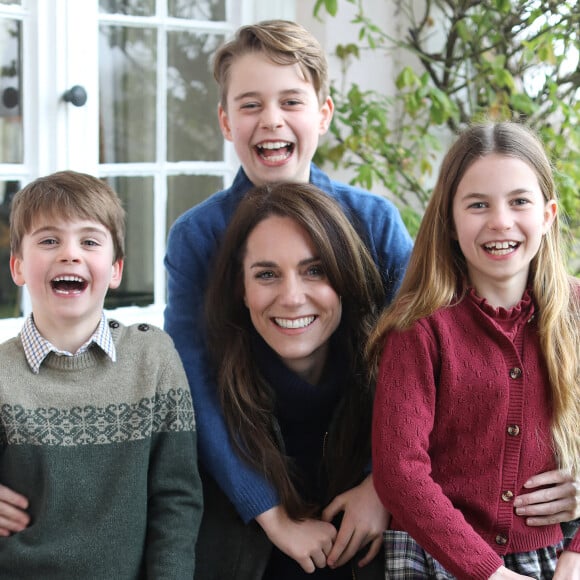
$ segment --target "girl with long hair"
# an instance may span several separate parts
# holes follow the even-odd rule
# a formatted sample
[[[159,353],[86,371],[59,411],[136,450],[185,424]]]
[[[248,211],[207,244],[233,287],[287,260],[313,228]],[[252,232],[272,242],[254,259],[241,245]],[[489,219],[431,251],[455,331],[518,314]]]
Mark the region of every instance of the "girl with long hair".
[[[518,513],[517,497],[527,491],[531,478],[543,472],[558,473],[571,484],[580,473],[580,282],[568,275],[563,257],[555,190],[550,163],[538,138],[522,125],[508,122],[476,124],[461,134],[444,159],[436,186],[419,230],[411,260],[397,298],[383,314],[367,346],[372,360],[380,361],[373,422],[373,475],[377,492],[393,517],[386,538],[386,579],[417,577],[445,579],[580,578],[580,537],[566,545],[558,523],[532,527]]]

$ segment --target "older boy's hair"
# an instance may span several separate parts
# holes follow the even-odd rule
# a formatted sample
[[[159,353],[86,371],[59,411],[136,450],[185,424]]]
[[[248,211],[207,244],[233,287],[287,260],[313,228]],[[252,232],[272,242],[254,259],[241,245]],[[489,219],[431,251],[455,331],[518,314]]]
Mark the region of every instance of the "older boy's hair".
[[[16,256],[20,256],[23,237],[30,232],[40,215],[44,218],[64,220],[83,219],[99,222],[110,231],[113,241],[115,261],[124,258],[125,212],[115,191],[103,181],[88,174],[67,170],[41,177],[28,184],[15,195],[12,201],[10,219],[10,235],[11,253]]]
[[[328,79],[328,65],[326,55],[320,44],[310,32],[295,22],[283,20],[270,20],[244,26],[238,29],[233,39],[221,46],[214,55],[213,70],[220,92],[220,103],[226,111],[228,85],[231,66],[236,59],[250,53],[261,53],[277,65],[290,65],[297,64],[305,78],[312,83],[321,104],[326,100],[329,94]]]

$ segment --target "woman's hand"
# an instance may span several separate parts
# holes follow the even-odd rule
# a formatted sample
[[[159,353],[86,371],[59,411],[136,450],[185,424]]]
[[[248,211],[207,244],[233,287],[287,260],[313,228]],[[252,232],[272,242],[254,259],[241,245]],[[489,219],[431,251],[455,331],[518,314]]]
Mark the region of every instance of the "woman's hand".
[[[264,530],[271,542],[287,555],[293,559],[308,573],[314,572],[316,568],[324,568],[327,564],[327,557],[331,552],[333,544],[337,534],[336,528],[331,524],[323,521],[309,519],[302,521],[291,520],[282,506],[276,506],[254,518]]]
[[[4,537],[8,536],[12,533],[21,531],[27,527],[30,521],[30,517],[25,511],[28,507],[28,500],[23,496],[0,484],[0,536]]]
[[[382,544],[383,532],[388,526],[390,517],[377,495],[372,480],[372,475],[369,475],[361,484],[336,497],[323,511],[322,519],[327,522],[332,521],[340,512],[344,512],[339,531],[327,561],[329,567],[336,568],[348,562],[362,548],[369,544],[368,551],[363,559],[359,561],[359,566],[366,566],[378,553]]]
[[[542,526],[570,521],[580,517],[580,479],[575,479],[559,470],[554,470],[531,477],[523,486],[529,489],[544,486],[551,486],[518,496],[514,503],[516,515],[526,517],[526,524],[530,526]]]
[[[564,551],[559,557],[555,573],[552,580],[580,580],[580,553],[577,553],[569,551]]]

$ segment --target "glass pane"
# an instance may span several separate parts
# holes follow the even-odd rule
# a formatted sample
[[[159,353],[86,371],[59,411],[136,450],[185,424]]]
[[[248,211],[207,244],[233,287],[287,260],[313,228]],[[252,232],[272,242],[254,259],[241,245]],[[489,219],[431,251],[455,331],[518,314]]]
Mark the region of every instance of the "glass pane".
[[[0,318],[10,318],[20,316],[20,288],[15,285],[11,277],[9,263],[10,250],[9,229],[9,216],[11,200],[20,187],[20,183],[16,181],[0,181]]]
[[[154,198],[153,191],[154,183],[152,177],[119,177],[107,179],[108,184],[120,195],[126,213],[125,260],[122,283],[118,289],[109,291],[105,304],[107,309],[133,305],[144,306],[153,303],[154,275]]]
[[[138,16],[149,16],[154,14],[155,10],[155,0],[99,0],[99,6],[100,12]]]
[[[155,137],[156,89],[156,30],[147,29],[102,25],[100,31],[99,65],[100,85],[100,163],[154,162],[156,157]]]
[[[21,97],[22,88],[21,77],[22,64],[21,59],[21,24],[17,21],[6,19],[0,19],[0,149],[0,163],[22,163],[23,155],[23,125],[22,120]]]
[[[188,32],[174,32],[168,34],[167,154],[169,161],[199,160],[206,161],[223,160],[223,138],[219,128],[217,116],[218,91],[211,72],[210,59],[215,50],[223,41],[223,35],[196,34]]]
[[[7,5],[21,5],[21,0],[0,0],[0,4]]]
[[[224,21],[226,17],[225,0],[199,0],[195,1],[187,0],[168,0],[168,12],[171,17],[216,21]]]
[[[223,188],[223,177],[201,175],[184,175],[180,176],[168,176],[167,220],[167,232],[172,223],[183,213],[187,210]]]

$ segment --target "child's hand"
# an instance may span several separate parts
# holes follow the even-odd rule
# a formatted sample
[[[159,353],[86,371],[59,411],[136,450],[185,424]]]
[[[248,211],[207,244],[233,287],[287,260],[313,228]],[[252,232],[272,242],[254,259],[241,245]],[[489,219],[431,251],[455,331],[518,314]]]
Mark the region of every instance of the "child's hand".
[[[514,503],[516,514],[520,516],[525,516],[527,525],[534,526],[540,526],[570,521],[580,517],[580,481],[558,470],[553,470],[532,477],[525,483],[525,487],[530,489],[542,486],[552,486],[521,495],[517,497]]]
[[[327,560],[328,566],[332,568],[338,567],[346,563],[364,546],[369,545],[366,555],[358,564],[362,567],[369,563],[378,553],[381,547],[383,531],[388,527],[390,517],[377,495],[372,480],[372,475],[369,475],[361,484],[336,497],[326,508],[322,515],[323,521],[331,522],[340,512],[344,513],[338,534]]]
[[[580,580],[580,553],[577,553],[569,551],[564,551],[558,559],[556,570],[552,580]]]
[[[337,533],[333,525],[322,521],[309,519],[302,521],[291,520],[282,506],[276,506],[256,517],[256,521],[264,530],[271,542],[287,555],[292,558],[308,573],[314,572],[316,568],[324,568],[327,564],[327,556],[330,552]]]
[[[14,532],[20,532],[28,526],[30,519],[29,515],[25,511],[28,507],[28,500],[23,496],[0,484],[0,536],[5,537]]]
[[[503,566],[501,566],[495,573],[490,576],[489,580],[522,580],[524,579],[529,580],[533,580],[533,578],[528,576],[522,575],[512,571]]]

